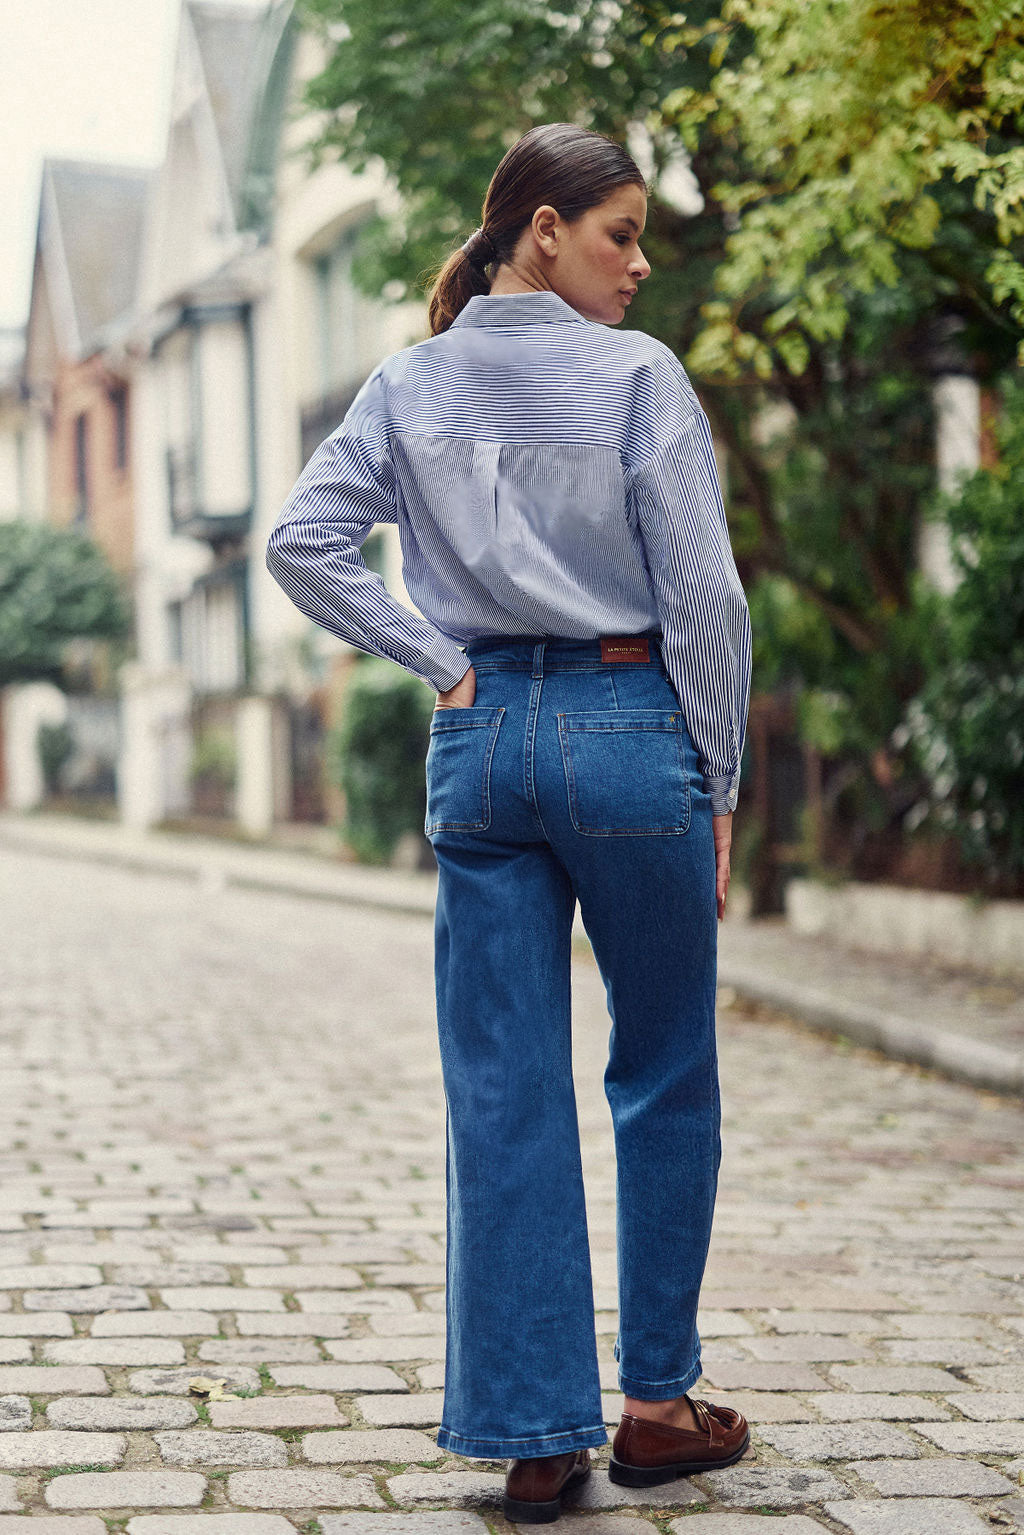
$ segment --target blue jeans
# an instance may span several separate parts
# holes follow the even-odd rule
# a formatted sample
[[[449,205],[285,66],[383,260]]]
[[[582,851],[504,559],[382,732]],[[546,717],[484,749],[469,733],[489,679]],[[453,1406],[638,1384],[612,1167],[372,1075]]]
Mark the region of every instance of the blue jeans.
[[[646,661],[601,659],[601,641],[544,638],[476,640],[465,647],[478,679],[473,707],[435,709],[430,726],[425,827],[440,869],[435,922],[436,1003],[447,1122],[447,1345],[440,1447],[471,1458],[547,1456],[607,1442],[600,1394],[591,1269],[571,1059],[570,1008],[571,931],[576,900],[604,982],[612,1025],[604,1082],[615,1138],[619,1325],[614,1352],[623,1393],[649,1401],[676,1398],[695,1384],[701,1372],[696,1312],[711,1230],[720,1156],[718,1079],[715,1034],[717,914],[711,808],[682,712],[653,631]]]

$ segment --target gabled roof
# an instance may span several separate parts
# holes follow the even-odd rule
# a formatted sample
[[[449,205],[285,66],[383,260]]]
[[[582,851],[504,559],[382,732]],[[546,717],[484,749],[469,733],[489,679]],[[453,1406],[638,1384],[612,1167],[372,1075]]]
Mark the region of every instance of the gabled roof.
[[[200,56],[200,60],[233,205],[238,209],[246,170],[254,112],[262,94],[263,78],[261,40],[265,24],[265,12],[254,7],[226,4],[219,0],[187,0],[187,6]]]
[[[153,172],[140,168],[54,158],[44,160],[38,240],[55,290],[63,295],[65,311],[60,317],[61,342],[69,353],[84,357],[101,346],[104,332],[131,309],[134,300],[146,196]]]
[[[207,283],[231,289],[227,274],[238,257],[268,237],[272,212],[280,130],[291,80],[292,55],[299,24],[293,19],[294,0],[267,0],[262,9],[221,0],[182,0],[172,85],[168,137],[148,208],[138,288],[139,313],[157,319],[156,331],[145,322],[150,343],[178,305]]]

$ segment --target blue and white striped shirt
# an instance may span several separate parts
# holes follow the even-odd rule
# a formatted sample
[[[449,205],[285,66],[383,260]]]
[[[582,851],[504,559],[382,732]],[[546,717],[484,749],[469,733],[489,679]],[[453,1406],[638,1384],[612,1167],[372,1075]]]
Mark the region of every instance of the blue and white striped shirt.
[[[390,658],[440,692],[453,687],[470,665],[459,645],[481,636],[592,638],[661,629],[664,659],[699,759],[714,814],[735,809],[750,693],[751,643],[749,611],[733,557],[708,423],[682,365],[666,345],[642,331],[620,331],[587,319],[552,290],[472,297],[447,331],[389,355],[367,378],[338,428],[315,450],[288,497],[267,544],[267,568],[300,609],[326,629],[369,653]],[[394,597],[358,552],[373,524],[398,523],[404,580],[418,614]]]

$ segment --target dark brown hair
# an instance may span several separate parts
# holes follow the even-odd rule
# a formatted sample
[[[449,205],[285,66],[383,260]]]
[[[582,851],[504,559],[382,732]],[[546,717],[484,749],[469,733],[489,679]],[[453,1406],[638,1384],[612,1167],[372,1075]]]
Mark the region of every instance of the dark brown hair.
[[[459,246],[446,260],[434,278],[429,297],[429,318],[432,336],[444,332],[472,296],[489,292],[494,269],[512,254],[523,230],[529,225],[537,208],[548,203],[570,224],[607,199],[619,185],[637,184],[647,193],[647,183],[637,163],[622,146],[602,134],[567,123],[547,123],[531,128],[507,151],[494,172],[483,205],[481,225],[466,242],[470,249]]]

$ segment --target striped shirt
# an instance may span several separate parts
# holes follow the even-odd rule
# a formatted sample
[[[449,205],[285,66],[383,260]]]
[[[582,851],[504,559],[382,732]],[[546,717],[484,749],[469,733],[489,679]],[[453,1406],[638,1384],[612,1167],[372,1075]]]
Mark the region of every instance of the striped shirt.
[[[698,757],[714,814],[735,809],[749,702],[751,655],[750,614],[733,557],[707,418],[679,361],[665,344],[642,331],[620,331],[585,318],[552,290],[473,296],[446,331],[386,357],[366,379],[338,428],[313,453],[290,493],[267,543],[267,568],[299,608],[320,625],[366,652],[390,658],[440,692],[450,689],[470,668],[461,644],[483,636],[592,638],[660,630],[662,653]],[[362,558],[359,547],[375,523],[398,524],[405,586],[417,612],[395,598]]]

